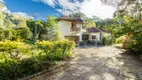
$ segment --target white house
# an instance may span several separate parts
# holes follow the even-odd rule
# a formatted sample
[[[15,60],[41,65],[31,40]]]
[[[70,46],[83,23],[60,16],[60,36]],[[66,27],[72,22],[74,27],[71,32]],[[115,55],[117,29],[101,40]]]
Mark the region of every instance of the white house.
[[[68,38],[72,39],[77,43],[81,42],[79,41],[84,41],[91,40],[100,41],[104,36],[109,37],[110,37],[111,34],[110,33],[100,29],[96,27],[89,28],[87,29],[83,29],[83,24],[84,24],[81,18],[80,17],[72,18],[71,18],[67,16],[63,16],[57,19],[59,26],[60,24],[60,30],[59,28],[61,35],[62,40],[64,38]]]
[[[83,22],[80,17],[72,18],[71,18],[67,16],[63,16],[57,19],[59,26],[60,24],[60,29],[59,29],[61,34],[61,38],[70,38],[75,39],[73,40],[77,43],[80,41],[82,41],[82,30]]]
[[[108,32],[103,30],[96,27],[93,27],[89,28],[85,31],[87,32],[89,36],[89,40],[102,41],[100,40],[104,37],[108,37],[106,38],[111,39],[111,34]]]

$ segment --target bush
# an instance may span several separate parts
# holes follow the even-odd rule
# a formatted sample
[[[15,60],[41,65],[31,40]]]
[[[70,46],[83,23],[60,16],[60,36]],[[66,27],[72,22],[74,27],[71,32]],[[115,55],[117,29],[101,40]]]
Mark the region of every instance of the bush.
[[[121,38],[117,38],[115,41],[115,43],[120,44],[118,43],[122,43],[122,42]]]
[[[119,38],[116,38],[115,43],[120,44],[118,43],[123,43],[124,41],[125,39],[126,41],[127,36],[126,35],[122,35],[124,36],[120,36]]]
[[[83,46],[87,43],[85,41],[81,41],[80,43],[79,41],[79,46]]]
[[[87,45],[95,45],[96,43],[97,42],[93,40],[89,40],[85,43],[87,43]]]
[[[31,75],[40,71],[45,70],[43,69],[47,69],[52,65],[49,63],[44,63],[40,62],[33,58],[29,58],[22,60],[8,59],[4,59],[0,61],[0,73],[1,77],[0,75],[0,80],[16,80],[20,78],[27,77],[25,76]],[[53,61],[52,64],[54,64]]]
[[[12,31],[7,29],[8,30],[5,30],[1,28],[0,29],[0,41],[8,39],[11,39],[12,37]]]
[[[110,44],[108,38],[107,37],[103,37],[101,43],[102,41],[102,45],[109,45]]]
[[[125,48],[135,51],[137,54],[142,55],[142,34],[136,34],[134,35],[130,35],[128,36],[127,34],[127,39],[124,40],[123,44],[123,48]]]
[[[116,40],[115,36],[114,38],[113,36],[110,41],[110,44],[115,44]]]
[[[60,60],[64,60],[62,59],[69,58],[71,56],[71,52],[74,48],[75,47],[75,43],[71,41],[66,40],[63,40],[54,42],[44,41],[40,41],[38,42],[34,45],[28,45],[21,42],[12,41],[0,42],[0,80],[16,80],[27,76],[38,72],[48,68],[52,66],[50,65],[56,64],[53,62]],[[25,57],[26,56],[28,57]],[[23,58],[24,57],[26,58]]]
[[[19,58],[20,58],[20,56],[24,55],[29,53],[30,49],[29,50],[28,45],[25,45],[25,44],[21,42],[11,41],[6,41],[4,42],[0,42],[0,52],[5,55],[1,56],[1,57],[8,58],[16,58],[14,59]]]
[[[142,55],[142,34],[138,34],[134,36],[135,42],[133,43],[134,49],[133,50],[137,52],[141,55]]]
[[[28,27],[17,27],[19,28],[14,28],[12,32],[12,36],[13,34],[12,39],[12,40],[25,39],[25,40],[31,38],[31,33]]]
[[[1,41],[5,38],[3,30],[0,29],[0,41]]]
[[[64,59],[64,58],[68,56],[66,55],[69,55],[72,50],[75,46],[75,43],[73,41],[64,40],[55,42],[53,41],[54,42],[45,41],[41,41],[36,43],[37,47],[45,52],[42,53],[46,54],[47,58],[50,60],[57,60]]]

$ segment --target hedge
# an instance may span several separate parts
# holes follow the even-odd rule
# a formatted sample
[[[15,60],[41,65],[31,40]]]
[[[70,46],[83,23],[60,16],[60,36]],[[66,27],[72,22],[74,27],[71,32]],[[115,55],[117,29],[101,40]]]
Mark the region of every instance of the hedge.
[[[65,40],[62,40],[54,42],[50,41],[40,41],[38,42],[34,45],[28,45],[24,43],[20,42],[8,41],[4,42],[0,42],[0,80],[14,80],[22,78],[33,74],[41,71],[45,69],[47,69],[53,65],[55,61],[59,61],[67,58],[71,56],[72,50],[74,49],[75,45],[75,43],[71,41]]]

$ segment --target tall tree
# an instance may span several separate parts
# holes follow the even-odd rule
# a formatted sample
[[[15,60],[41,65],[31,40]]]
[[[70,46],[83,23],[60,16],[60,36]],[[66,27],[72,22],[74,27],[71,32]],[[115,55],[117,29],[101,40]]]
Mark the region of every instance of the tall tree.
[[[96,22],[95,24],[94,20],[90,19],[89,20],[85,22],[88,22],[85,24],[85,28],[96,27]]]
[[[44,21],[44,26],[42,30],[41,35],[40,34],[41,39],[48,40],[55,40],[59,39],[59,33],[60,35],[59,30],[59,25],[57,23],[56,17],[52,16],[48,16],[46,19],[45,23]]]
[[[30,29],[30,30],[32,33],[32,37],[33,43],[35,43],[37,39],[41,29],[42,29],[43,25],[42,21],[40,19],[39,21],[29,20],[28,22],[27,20],[27,25]]]

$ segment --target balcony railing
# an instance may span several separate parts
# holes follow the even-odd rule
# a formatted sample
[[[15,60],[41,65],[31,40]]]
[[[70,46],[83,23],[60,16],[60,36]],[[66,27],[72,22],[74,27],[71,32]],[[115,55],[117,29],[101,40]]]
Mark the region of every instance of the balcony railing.
[[[71,29],[72,32],[76,31],[80,31],[80,28],[76,27],[72,28]]]

